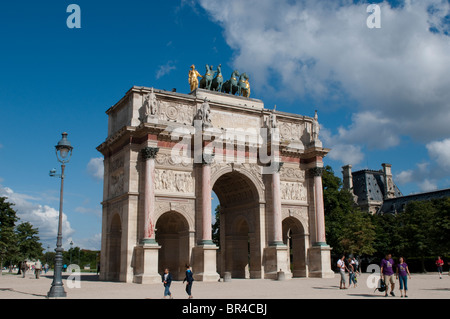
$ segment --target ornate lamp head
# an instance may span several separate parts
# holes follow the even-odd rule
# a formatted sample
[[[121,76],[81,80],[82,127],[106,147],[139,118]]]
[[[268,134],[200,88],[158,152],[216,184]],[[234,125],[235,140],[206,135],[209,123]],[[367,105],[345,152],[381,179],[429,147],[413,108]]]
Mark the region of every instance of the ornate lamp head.
[[[73,147],[72,147],[70,142],[67,139],[67,135],[69,135],[65,132],[63,133],[62,134],[62,138],[55,147],[56,150],[56,154],[58,161],[64,164],[69,162],[70,158],[72,154]]]

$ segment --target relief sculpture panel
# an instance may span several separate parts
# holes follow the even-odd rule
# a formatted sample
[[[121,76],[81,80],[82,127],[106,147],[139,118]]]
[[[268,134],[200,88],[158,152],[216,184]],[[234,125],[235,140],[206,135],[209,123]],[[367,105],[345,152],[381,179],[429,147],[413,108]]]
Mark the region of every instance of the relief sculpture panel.
[[[186,172],[182,172],[170,170],[155,169],[155,187],[156,191],[168,192],[187,193],[194,193],[194,179],[192,173]]]

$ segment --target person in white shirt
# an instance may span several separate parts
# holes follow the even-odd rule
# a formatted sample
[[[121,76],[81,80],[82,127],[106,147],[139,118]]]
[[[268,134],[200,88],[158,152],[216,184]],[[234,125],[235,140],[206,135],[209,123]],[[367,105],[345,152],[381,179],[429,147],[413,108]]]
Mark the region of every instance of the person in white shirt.
[[[340,278],[341,276],[340,283],[340,289],[347,289],[345,286],[345,272],[347,268],[345,264],[345,255],[342,255],[340,259],[339,259],[337,263],[337,267],[339,268],[340,272]]]

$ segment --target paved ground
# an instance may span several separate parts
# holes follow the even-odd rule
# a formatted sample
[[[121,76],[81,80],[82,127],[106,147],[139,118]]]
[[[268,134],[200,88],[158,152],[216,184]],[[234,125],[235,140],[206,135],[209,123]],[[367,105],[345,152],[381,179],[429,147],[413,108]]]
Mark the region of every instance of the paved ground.
[[[358,279],[358,287],[344,290],[339,290],[339,278],[337,274],[334,279],[298,278],[286,281],[233,279],[230,283],[218,282],[210,283],[194,282],[192,292],[195,299],[312,299],[385,299],[380,292],[374,292],[374,288],[369,288],[366,283],[369,274],[362,274]],[[163,295],[163,284],[142,285],[99,281],[97,275],[83,274],[80,282],[81,288],[69,288],[66,273],[63,280],[68,299],[161,299]],[[4,274],[0,279],[0,299],[45,299],[52,282],[52,274],[44,275],[37,281],[31,272],[23,278],[16,275]],[[441,280],[436,272],[426,274],[413,274],[412,279],[408,281],[409,289],[409,299],[419,298],[424,299],[450,299],[450,277],[446,273]],[[184,290],[185,286],[180,282],[173,282],[171,289],[174,299],[184,299],[188,297]],[[401,299],[397,281],[395,292],[397,296],[386,299]]]

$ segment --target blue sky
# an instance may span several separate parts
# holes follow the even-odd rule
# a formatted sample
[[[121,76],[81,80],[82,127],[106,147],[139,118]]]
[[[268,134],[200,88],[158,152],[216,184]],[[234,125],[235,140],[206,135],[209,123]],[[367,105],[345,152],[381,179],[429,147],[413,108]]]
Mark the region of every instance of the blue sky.
[[[395,181],[404,194],[450,187],[450,129],[449,94],[450,40],[448,35],[450,16],[448,1],[311,1],[281,1],[231,0],[225,8],[222,1],[204,0],[145,1],[141,0],[117,1],[49,1],[4,2],[0,15],[0,195],[7,195],[14,202],[21,218],[38,226],[45,246],[54,247],[59,199],[59,179],[48,177],[48,171],[53,168],[60,169],[54,153],[54,147],[65,130],[74,148],[73,158],[67,167],[64,209],[65,216],[64,231],[65,247],[71,239],[76,246],[91,249],[100,248],[102,186],[100,156],[95,148],[105,140],[107,133],[106,109],[115,104],[133,84],[188,93],[187,73],[192,63],[202,72],[205,64],[221,65],[226,76],[235,68],[249,73],[253,97],[264,100],[265,107],[310,116],[318,109],[323,145],[333,149],[325,161],[340,175],[340,167],[351,162],[355,170],[367,168],[379,170],[384,162],[392,164]],[[369,29],[366,24],[368,3],[380,3],[382,29]],[[66,7],[73,2],[81,7],[81,29],[68,29]]]

